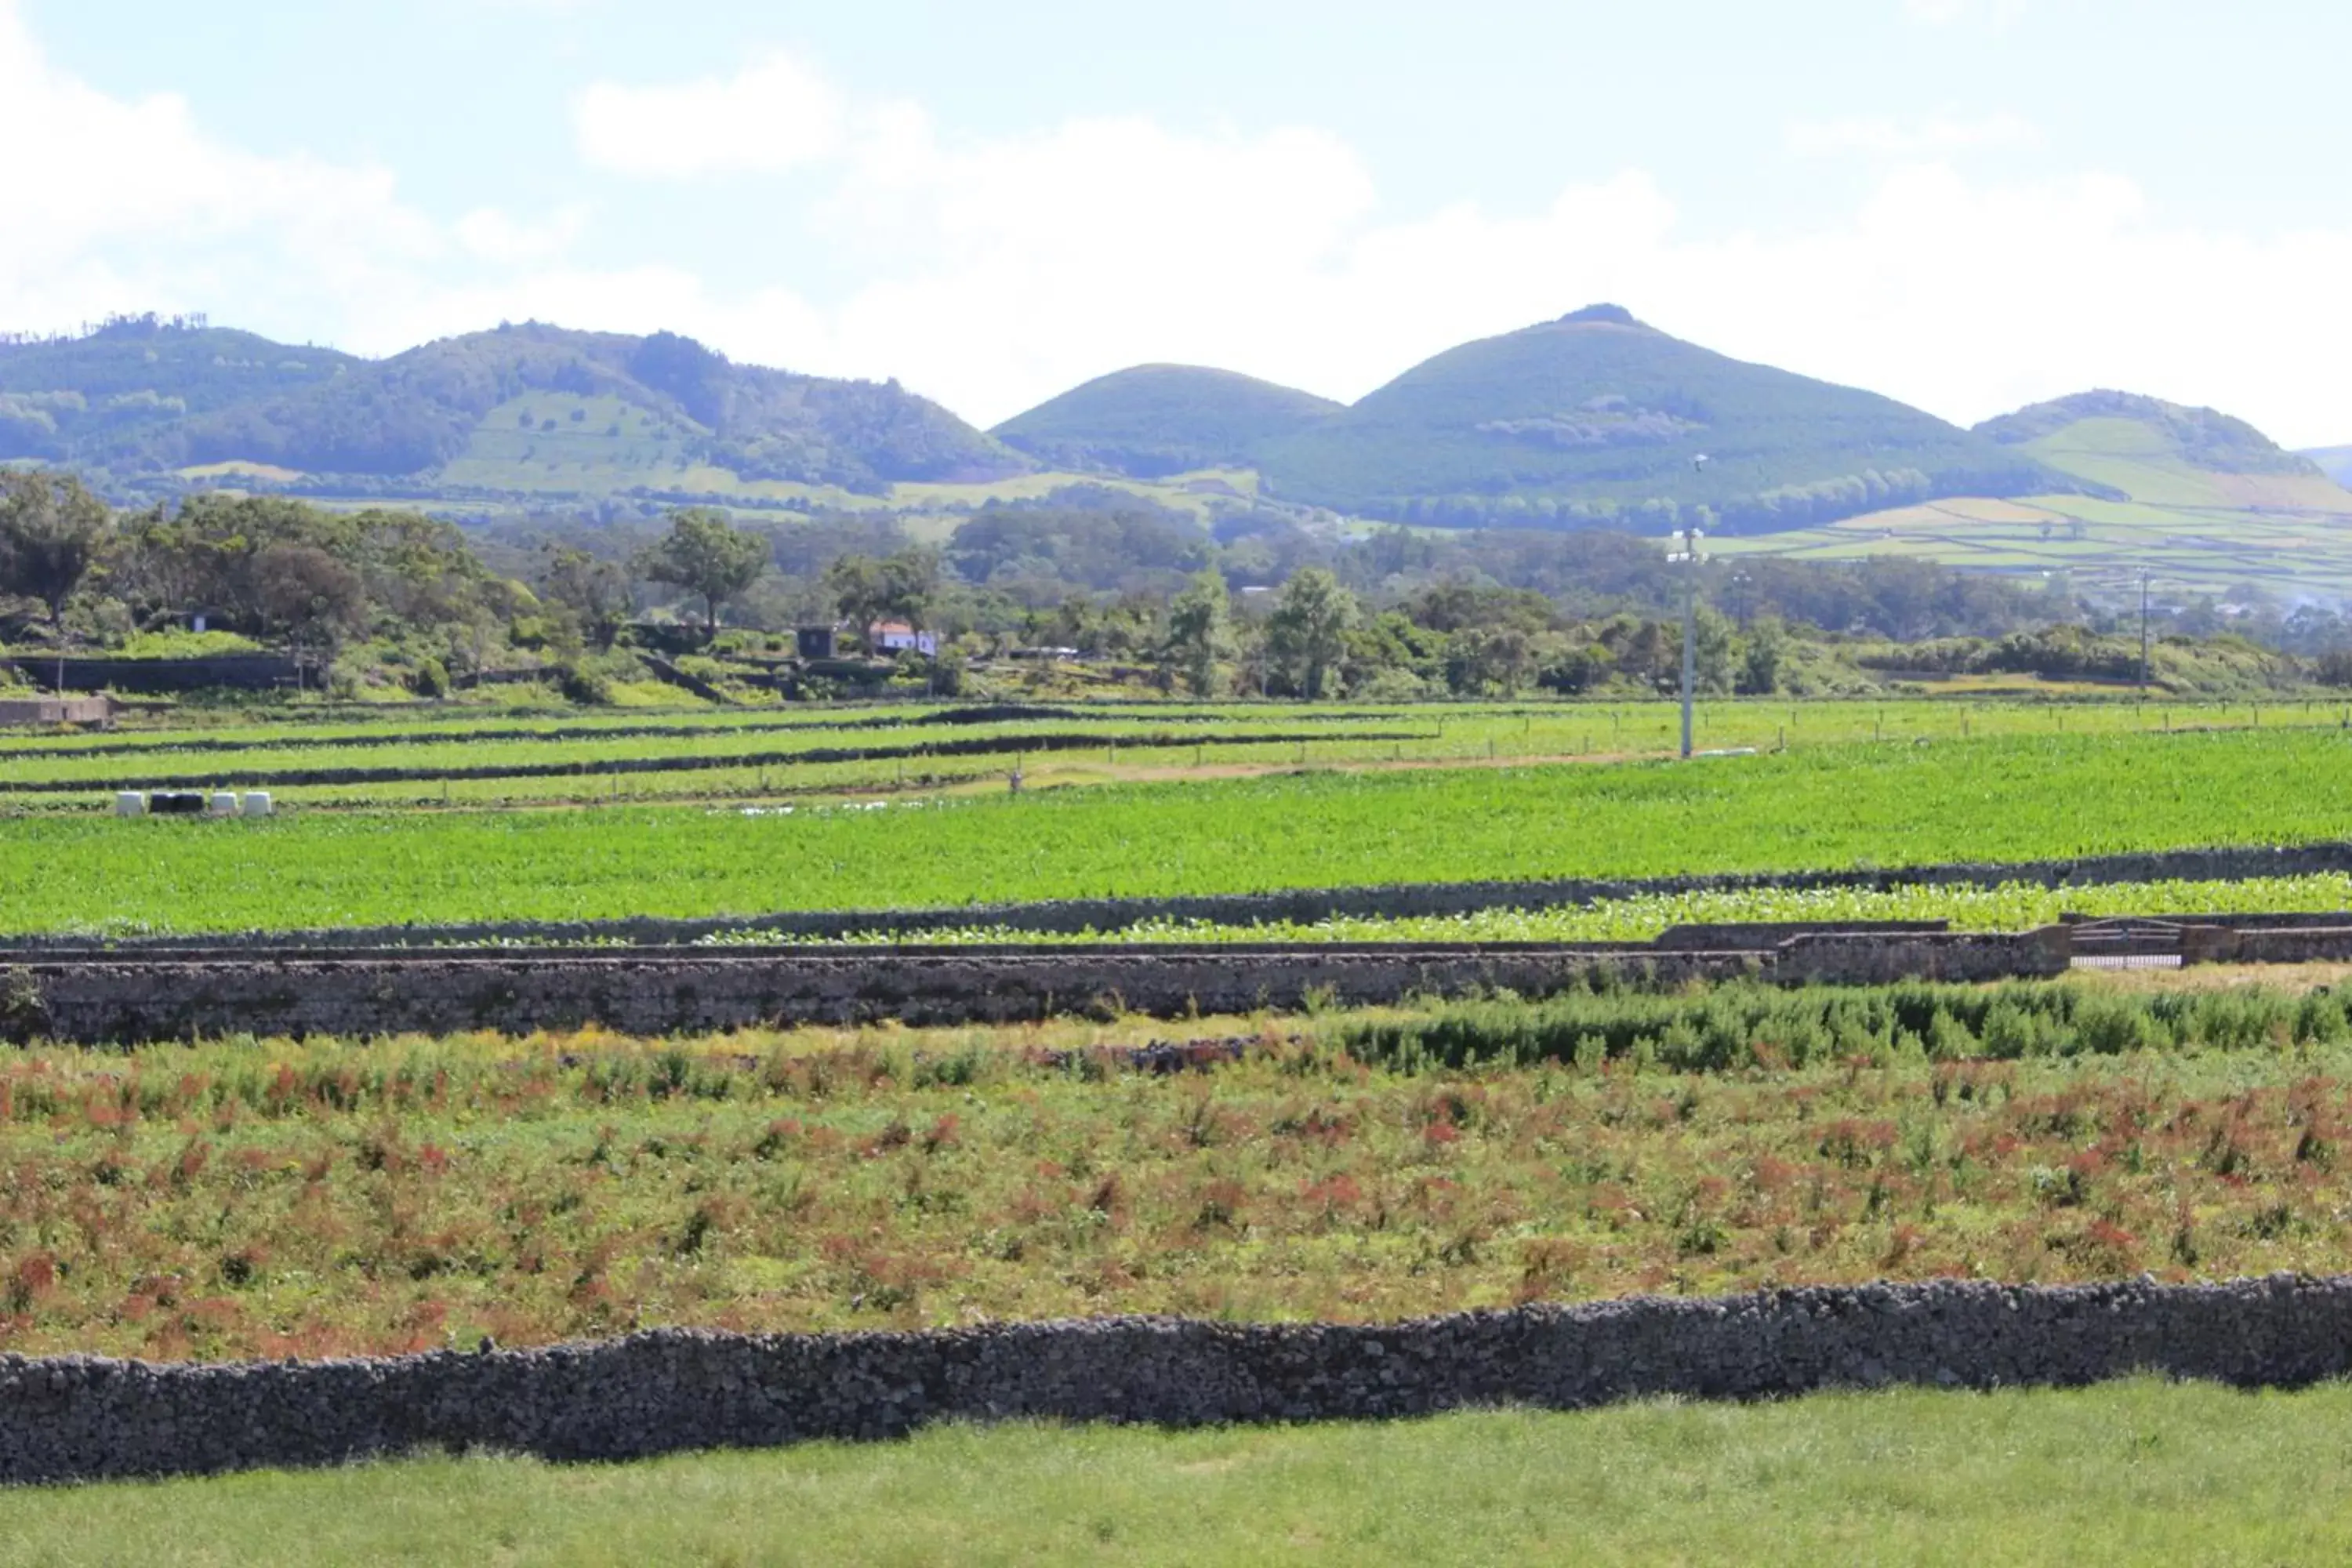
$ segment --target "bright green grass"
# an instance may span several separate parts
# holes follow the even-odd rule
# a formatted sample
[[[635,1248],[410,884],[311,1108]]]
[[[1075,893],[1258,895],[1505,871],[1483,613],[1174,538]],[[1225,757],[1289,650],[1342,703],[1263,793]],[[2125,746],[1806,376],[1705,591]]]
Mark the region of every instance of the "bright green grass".
[[[1485,1413],[1419,1423],[1176,1433],[1027,1426],[932,1430],[907,1443],[707,1456],[623,1467],[556,1468],[511,1458],[425,1459],[330,1472],[0,1494],[0,1539],[11,1563],[2329,1563],[2352,1552],[2352,1389],[2258,1394],[2141,1381],[2077,1392],[1832,1395],[1756,1407],[1647,1405],[1585,1414]]]
[[[102,927],[205,930],[487,919],[740,914],[793,909],[949,905],[1050,898],[1144,896],[1430,880],[1612,877],[2034,858],[2195,846],[2310,842],[2352,833],[2352,741],[2330,730],[2085,736],[1835,747],[1678,764],[1282,774],[1249,779],[1089,788],[784,816],[640,806],[579,812],[310,815],[264,823],[26,817],[0,820],[0,931]]]

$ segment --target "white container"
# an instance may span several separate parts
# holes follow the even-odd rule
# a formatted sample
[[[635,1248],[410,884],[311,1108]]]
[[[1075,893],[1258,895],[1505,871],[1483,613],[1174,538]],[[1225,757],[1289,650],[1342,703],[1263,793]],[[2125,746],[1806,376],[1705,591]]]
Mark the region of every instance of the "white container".
[[[274,816],[274,805],[271,795],[268,792],[250,792],[244,795],[242,802],[242,815],[249,818],[266,818]]]
[[[215,816],[232,816],[237,814],[239,807],[236,794],[230,792],[220,792],[211,795],[209,805],[209,814]]]
[[[118,817],[130,818],[143,817],[147,813],[147,799],[142,792],[118,792],[115,798],[115,814]]]

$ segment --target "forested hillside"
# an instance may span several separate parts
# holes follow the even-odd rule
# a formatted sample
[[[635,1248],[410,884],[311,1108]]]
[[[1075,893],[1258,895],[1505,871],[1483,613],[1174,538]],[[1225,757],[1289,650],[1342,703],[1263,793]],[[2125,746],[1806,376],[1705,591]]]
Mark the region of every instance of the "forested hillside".
[[[222,465],[259,466],[291,479],[310,476],[413,479],[425,488],[531,490],[682,489],[692,469],[713,469],[736,480],[776,480],[871,491],[898,480],[994,478],[1032,466],[938,405],[887,383],[834,380],[736,363],[688,339],[664,332],[643,338],[526,324],[436,342],[381,362],[278,344],[247,334],[135,318],[77,339],[0,344],[0,458],[31,458],[131,477]]]

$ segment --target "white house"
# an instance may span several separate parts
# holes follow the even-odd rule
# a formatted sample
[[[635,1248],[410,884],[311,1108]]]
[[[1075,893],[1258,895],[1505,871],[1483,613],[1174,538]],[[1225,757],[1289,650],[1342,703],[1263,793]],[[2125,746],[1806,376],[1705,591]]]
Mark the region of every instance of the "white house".
[[[869,648],[878,653],[894,653],[911,650],[925,657],[936,658],[938,651],[938,638],[935,633],[917,630],[905,622],[877,623],[869,629],[866,642]]]

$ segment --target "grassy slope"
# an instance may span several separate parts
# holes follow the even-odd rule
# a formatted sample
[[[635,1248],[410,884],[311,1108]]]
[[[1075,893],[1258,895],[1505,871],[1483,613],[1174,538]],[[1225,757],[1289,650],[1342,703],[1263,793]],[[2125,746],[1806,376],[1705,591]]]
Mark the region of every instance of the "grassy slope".
[[[1606,498],[1632,504],[1653,497],[1719,504],[1736,498],[1877,469],[1917,468],[1932,474],[2032,468],[2014,454],[1890,399],[1727,358],[1649,328],[1604,320],[1566,320],[1461,346],[1420,365],[1325,423],[1264,447],[1263,469],[1282,495],[1352,508],[1401,497],[1507,493]],[[1558,421],[1614,432],[1607,442],[1570,442],[1535,429],[1514,435],[1480,426],[1523,421]],[[1633,409],[1595,415],[1594,399],[1626,398]],[[1652,416],[1646,434],[1626,426],[1640,415]],[[1703,474],[1692,469],[1697,454],[1711,458]]]
[[[1888,1562],[1965,1564],[2326,1561],[2352,1552],[2352,1453],[2343,1443],[2352,1390],[2254,1395],[2146,1381],[2074,1393],[1845,1394],[1752,1407],[1644,1405],[1586,1414],[1488,1413],[1402,1425],[1182,1433],[1024,1427],[937,1430],[903,1444],[681,1458],[632,1467],[554,1468],[514,1459],[430,1459],[304,1476],[278,1475],[0,1495],[0,1524],[23,1563],[340,1563],[496,1562],[519,1564],[998,1563]]]
[[[1004,443],[1055,467],[1105,467],[1137,477],[1154,478],[1175,472],[1245,464],[1258,444],[1313,426],[1340,411],[1342,405],[1321,397],[1230,372],[1192,366],[1147,364],[1097,379],[1018,416],[991,433]]]
[[[2177,846],[2290,842],[2343,836],[2352,825],[2347,741],[2325,730],[2242,733],[2080,735],[1833,748],[1701,763],[1268,777],[994,796],[921,810],[753,818],[690,809],[299,817],[262,826],[22,817],[0,823],[0,930],[48,930],[121,921],[193,930],[513,917],[580,918],[1254,889],[1415,880],[1629,875],[2059,856]]]

